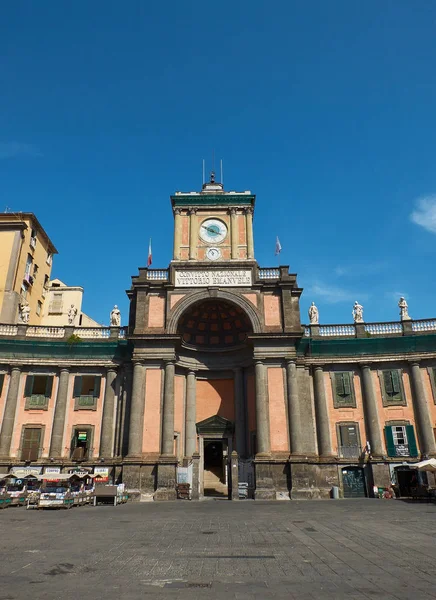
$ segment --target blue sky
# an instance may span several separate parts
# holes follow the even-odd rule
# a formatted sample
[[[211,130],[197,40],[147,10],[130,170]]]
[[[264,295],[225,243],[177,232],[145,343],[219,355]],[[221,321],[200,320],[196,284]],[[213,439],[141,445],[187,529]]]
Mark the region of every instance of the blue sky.
[[[201,185],[201,160],[214,154],[224,160],[225,188],[256,192],[255,255],[262,267],[277,265],[274,249],[277,234],[282,244],[281,264],[288,264],[304,290],[301,305],[303,322],[312,299],[319,307],[321,323],[350,322],[354,299],[364,305],[366,321],[398,320],[398,297],[405,294],[412,318],[435,317],[436,282],[434,275],[436,228],[436,3],[397,0],[354,2],[348,0],[302,1],[174,2],[114,1],[36,2],[4,3],[0,25],[0,210],[34,211],[59,250],[52,273],[69,284],[85,287],[84,311],[105,324],[113,304],[119,304],[125,323],[128,307],[126,293],[131,278],[146,262],[149,236],[153,237],[153,268],[165,268],[171,258],[173,220],[168,196],[176,190],[198,190]]]

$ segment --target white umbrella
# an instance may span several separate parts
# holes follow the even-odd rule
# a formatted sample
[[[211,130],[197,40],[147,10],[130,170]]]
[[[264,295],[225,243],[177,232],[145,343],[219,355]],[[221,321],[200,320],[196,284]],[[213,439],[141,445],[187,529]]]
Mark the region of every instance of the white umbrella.
[[[414,464],[409,466],[413,467],[411,468],[416,468],[421,471],[430,472],[436,472],[436,459],[432,458],[432,459],[425,460]]]

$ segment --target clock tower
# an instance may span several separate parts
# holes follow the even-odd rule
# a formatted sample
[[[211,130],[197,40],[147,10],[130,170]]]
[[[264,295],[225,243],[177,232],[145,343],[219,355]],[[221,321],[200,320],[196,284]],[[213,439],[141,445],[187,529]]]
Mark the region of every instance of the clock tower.
[[[173,262],[228,263],[234,261],[254,261],[253,232],[253,216],[255,197],[250,191],[239,192],[231,191],[224,191],[222,183],[215,182],[215,175],[212,171],[209,183],[205,183],[200,192],[176,192],[171,198],[174,216],[174,235]]]

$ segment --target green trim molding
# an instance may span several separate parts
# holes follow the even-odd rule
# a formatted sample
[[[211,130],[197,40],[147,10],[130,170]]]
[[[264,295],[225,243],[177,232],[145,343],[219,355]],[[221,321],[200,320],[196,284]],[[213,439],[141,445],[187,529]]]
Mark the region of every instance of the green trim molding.
[[[297,355],[309,357],[328,357],[351,356],[357,358],[360,356],[375,355],[393,355],[397,356],[401,354],[414,353],[436,352],[436,335],[430,333],[429,335],[385,337],[375,338],[330,339],[321,340],[304,337],[300,339],[297,345]]]

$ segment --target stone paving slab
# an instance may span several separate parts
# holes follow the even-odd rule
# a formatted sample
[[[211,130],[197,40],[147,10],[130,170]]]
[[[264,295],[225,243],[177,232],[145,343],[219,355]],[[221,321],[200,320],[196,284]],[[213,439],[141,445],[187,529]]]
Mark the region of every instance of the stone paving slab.
[[[9,508],[0,512],[0,600],[19,600],[33,598],[40,600],[100,599],[104,600],[175,599],[247,600],[282,599],[311,600],[320,598],[361,600],[379,598],[386,600],[436,599],[436,506],[432,504],[410,504],[395,500],[356,499],[335,501],[249,502],[227,502],[223,501],[129,504],[118,506],[82,507],[67,511],[43,511]]]

